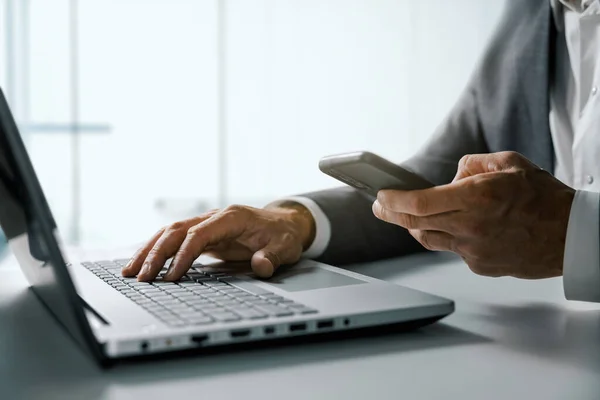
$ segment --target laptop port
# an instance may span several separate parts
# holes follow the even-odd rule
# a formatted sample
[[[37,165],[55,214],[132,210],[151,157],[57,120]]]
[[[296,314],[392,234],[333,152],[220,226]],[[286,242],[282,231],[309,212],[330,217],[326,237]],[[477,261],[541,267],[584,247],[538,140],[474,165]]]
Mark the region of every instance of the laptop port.
[[[232,338],[238,338],[247,337],[250,335],[251,331],[249,329],[245,329],[243,330],[239,330],[233,331],[232,330],[230,334]]]
[[[328,329],[333,328],[334,324],[333,320],[324,320],[322,321],[318,321],[317,324],[317,329]]]
[[[271,326],[272,327],[265,327],[264,329],[264,333],[267,335],[271,335],[275,333],[275,328]]]
[[[297,323],[295,324],[291,324],[289,328],[290,332],[296,332],[305,331],[306,329],[306,324],[304,323]]]
[[[191,341],[199,345],[201,345],[208,340],[208,335],[194,335],[191,337]]]
[[[147,341],[143,341],[142,343],[141,341],[140,348],[143,352],[147,351],[149,347],[149,343]]]

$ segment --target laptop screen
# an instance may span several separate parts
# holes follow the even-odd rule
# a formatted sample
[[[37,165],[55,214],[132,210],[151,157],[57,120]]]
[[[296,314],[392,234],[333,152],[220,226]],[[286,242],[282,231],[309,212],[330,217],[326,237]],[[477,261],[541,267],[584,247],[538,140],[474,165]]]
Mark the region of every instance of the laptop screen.
[[[26,277],[34,291],[69,332],[84,348],[91,349],[96,345],[84,314],[81,302],[70,277],[58,244],[58,235],[55,223],[2,90],[0,90],[0,225],[6,236],[11,250],[17,259]]]

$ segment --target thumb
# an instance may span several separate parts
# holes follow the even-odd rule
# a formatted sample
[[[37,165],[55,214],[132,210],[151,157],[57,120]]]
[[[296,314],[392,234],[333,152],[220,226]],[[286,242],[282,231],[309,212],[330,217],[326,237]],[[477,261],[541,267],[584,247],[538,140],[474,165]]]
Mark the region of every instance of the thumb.
[[[251,259],[251,266],[254,272],[261,278],[267,278],[271,277],[278,267],[282,264],[286,264],[293,263],[299,260],[302,252],[302,245],[298,243],[294,243],[290,240],[275,239],[262,249],[254,253]]]
[[[485,173],[498,172],[516,168],[525,168],[536,167],[526,158],[519,153],[508,151],[500,152],[488,154],[481,154],[465,155],[460,159],[457,172],[453,182],[472,176]]]

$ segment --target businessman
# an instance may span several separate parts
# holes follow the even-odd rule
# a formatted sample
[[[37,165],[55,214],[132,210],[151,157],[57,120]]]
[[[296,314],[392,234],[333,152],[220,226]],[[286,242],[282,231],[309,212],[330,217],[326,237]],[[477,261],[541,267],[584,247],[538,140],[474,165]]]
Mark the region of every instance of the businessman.
[[[403,255],[427,249],[458,253],[475,273],[492,277],[507,276],[530,279],[564,276],[565,295],[570,299],[600,302],[600,105],[597,86],[600,80],[600,0],[508,0],[503,17],[483,57],[456,105],[425,147],[402,165],[435,183],[437,187],[416,191],[381,191],[373,203],[349,187],[310,193],[273,202],[263,209],[233,206],[173,224],[159,231],[133,258],[122,273],[145,281],[155,279],[167,258],[175,257],[165,279],[176,280],[186,272],[193,260],[203,253],[229,260],[251,260],[252,269],[260,276],[269,277],[280,264],[293,263],[301,257],[315,258],[335,265]]]

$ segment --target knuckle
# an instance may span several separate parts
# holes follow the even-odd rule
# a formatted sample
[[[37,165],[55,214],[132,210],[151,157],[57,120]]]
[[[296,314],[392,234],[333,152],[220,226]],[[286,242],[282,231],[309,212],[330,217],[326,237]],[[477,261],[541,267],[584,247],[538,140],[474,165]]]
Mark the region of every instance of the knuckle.
[[[248,215],[250,211],[249,208],[241,205],[230,205],[224,209],[221,213],[221,217],[225,218],[227,220],[235,220],[239,218],[242,218]]]
[[[195,225],[188,229],[187,234],[189,236],[196,237],[202,234],[204,230],[202,228],[200,225]]]
[[[285,232],[281,234],[280,238],[283,243],[291,243],[295,241],[296,241],[296,235],[291,232]]]
[[[148,257],[146,258],[153,259],[151,258],[161,257],[163,253],[163,252],[160,246],[154,246],[148,253]]]
[[[427,199],[425,196],[417,195],[416,196],[412,196],[411,200],[409,202],[409,206],[415,215],[424,215],[427,213],[428,209],[428,204]]]
[[[458,166],[459,170],[462,169],[464,169],[468,164],[471,158],[471,155],[469,154],[462,156],[459,161]]]
[[[245,212],[248,209],[244,206],[236,204],[235,204],[234,205],[230,205],[228,206],[223,210],[224,212],[233,213]]]
[[[522,160],[522,156],[518,153],[514,151],[504,151],[499,154],[501,160],[503,164],[508,165],[510,165],[521,164]]]
[[[411,230],[411,229],[415,229],[417,228],[417,224],[416,219],[413,215],[407,214],[401,214],[398,218],[398,223],[405,228]]]
[[[472,242],[465,242],[457,245],[457,252],[472,262],[480,262],[482,258],[480,255],[479,249],[477,245],[472,244]]]
[[[186,226],[187,225],[183,222],[185,221],[177,221],[168,226],[169,227],[165,230],[172,231],[178,231],[184,229]]]
[[[431,244],[431,239],[429,235],[426,231],[419,231],[416,233],[417,239],[421,244],[423,247],[429,250],[433,250],[433,248]]]

